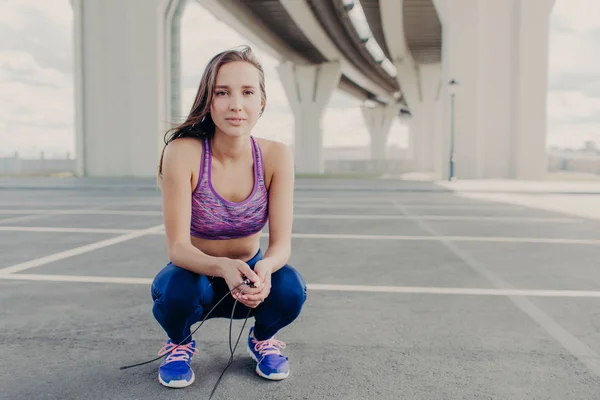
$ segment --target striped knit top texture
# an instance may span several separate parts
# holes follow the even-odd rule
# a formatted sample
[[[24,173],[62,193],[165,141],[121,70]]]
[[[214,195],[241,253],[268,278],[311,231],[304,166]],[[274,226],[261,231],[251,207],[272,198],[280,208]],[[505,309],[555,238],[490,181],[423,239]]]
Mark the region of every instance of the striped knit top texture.
[[[254,138],[250,137],[252,145],[254,172],[254,185],[251,194],[244,200],[240,202],[231,202],[221,197],[213,187],[211,177],[212,155],[210,140],[204,138],[202,162],[200,170],[200,176],[197,186],[192,194],[192,212],[190,232],[192,236],[206,239],[217,240],[240,238],[252,235],[262,230],[268,221],[268,194],[265,183],[263,157],[259,146]]]

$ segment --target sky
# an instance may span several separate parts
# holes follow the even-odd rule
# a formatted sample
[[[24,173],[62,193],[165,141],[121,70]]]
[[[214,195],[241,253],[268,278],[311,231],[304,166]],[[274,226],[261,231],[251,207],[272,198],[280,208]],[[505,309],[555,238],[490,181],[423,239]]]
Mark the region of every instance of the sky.
[[[0,156],[18,152],[23,156],[33,156],[44,150],[47,157],[74,154],[74,107],[72,13],[69,0],[0,0]],[[600,146],[600,3],[596,0],[557,0],[550,18],[550,38],[547,146],[578,148],[587,140],[596,141]],[[255,135],[291,143],[294,126],[293,116],[275,69],[277,61],[216,19],[195,1],[190,1],[182,18],[182,112],[189,111],[203,68],[212,56],[223,49],[246,43],[252,45],[265,69],[268,100],[268,106],[254,131]],[[367,146],[369,137],[360,109],[360,102],[337,90],[333,96],[322,120],[325,146]],[[408,145],[408,130],[398,119],[392,124],[388,144],[404,147]],[[207,36],[205,26],[211,26],[213,34]]]

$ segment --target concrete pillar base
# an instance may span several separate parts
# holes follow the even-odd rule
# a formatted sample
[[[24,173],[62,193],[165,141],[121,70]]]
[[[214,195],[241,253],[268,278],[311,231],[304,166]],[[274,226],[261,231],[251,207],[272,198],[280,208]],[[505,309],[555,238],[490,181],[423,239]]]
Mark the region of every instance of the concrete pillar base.
[[[401,106],[400,104],[389,104],[385,106],[367,107],[363,105],[361,108],[371,140],[370,151],[371,159],[376,160],[382,160],[386,158],[386,147],[387,139],[392,122],[398,116]]]

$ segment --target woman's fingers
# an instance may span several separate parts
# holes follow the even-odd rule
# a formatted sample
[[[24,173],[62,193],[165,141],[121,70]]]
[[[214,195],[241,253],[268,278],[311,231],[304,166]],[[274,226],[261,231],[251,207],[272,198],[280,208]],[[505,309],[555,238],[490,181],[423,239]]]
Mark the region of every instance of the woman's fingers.
[[[256,290],[257,289],[253,289],[251,292],[248,288],[243,288],[235,292],[232,292],[231,295],[239,301],[245,300],[244,301],[249,299],[249,296],[255,296],[260,295],[261,291],[260,289]]]
[[[243,299],[249,301],[259,301],[257,302],[263,301],[265,297],[263,293],[261,292],[262,293],[252,294],[245,294],[245,292],[242,296]]]
[[[263,288],[253,288],[249,286],[244,286],[240,287],[240,292],[244,295],[255,295],[261,293],[263,290]]]
[[[242,298],[245,300],[253,302],[262,302],[268,295],[270,291],[270,285],[265,285],[262,290],[261,290],[257,293],[245,293],[247,292],[242,293]]]
[[[260,302],[264,300],[264,296],[260,293],[256,294],[250,294],[242,293],[237,296],[238,301],[245,302]]]
[[[242,302],[257,301],[261,301],[263,298],[262,294],[264,290],[263,289],[249,288],[244,288],[238,292],[234,294],[234,297],[238,299],[238,301]]]
[[[235,296],[233,297],[237,299],[237,301],[250,308],[255,308],[262,303],[260,302],[262,301],[254,301],[242,298],[239,296]]]

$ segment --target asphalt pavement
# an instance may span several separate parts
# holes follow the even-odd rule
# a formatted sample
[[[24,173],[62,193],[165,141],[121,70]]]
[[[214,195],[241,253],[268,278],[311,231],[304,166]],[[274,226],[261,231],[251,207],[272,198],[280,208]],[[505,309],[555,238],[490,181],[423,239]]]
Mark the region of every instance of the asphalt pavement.
[[[287,344],[284,353],[290,358],[291,376],[282,382],[269,382],[257,376],[244,348],[249,320],[232,364],[219,385],[214,399],[561,399],[598,399],[600,395],[600,220],[522,205],[460,196],[449,187],[432,183],[395,180],[297,179],[292,264],[308,282],[308,298],[300,317],[276,336]],[[166,337],[151,313],[150,281],[168,261],[162,224],[160,194],[152,180],[3,179],[0,194],[0,398],[10,400],[55,399],[207,399],[228,359],[228,320],[209,320],[195,335],[200,354],[192,360],[197,382],[185,389],[166,389],[157,382],[158,362],[122,371],[118,367],[154,358]],[[234,334],[239,332],[244,321],[234,321]],[[260,239],[266,250],[267,236]]]

